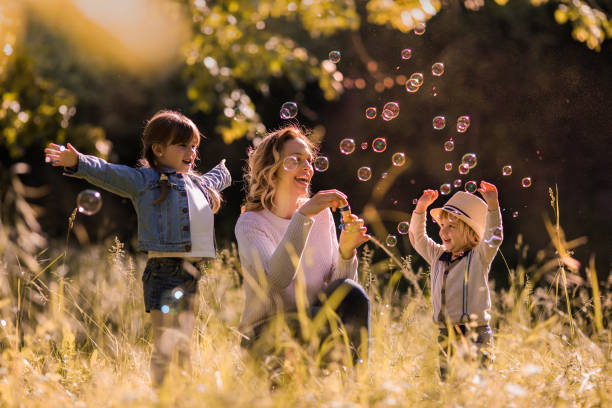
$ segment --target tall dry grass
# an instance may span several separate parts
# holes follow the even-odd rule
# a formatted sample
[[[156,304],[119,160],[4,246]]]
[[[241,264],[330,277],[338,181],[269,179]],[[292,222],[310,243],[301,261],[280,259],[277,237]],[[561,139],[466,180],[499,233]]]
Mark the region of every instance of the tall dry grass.
[[[22,260],[15,227],[4,224],[0,231],[2,262],[0,266],[0,407],[40,407],[245,406],[347,407],[428,406],[500,407],[517,406],[610,406],[612,402],[612,344],[609,323],[612,307],[612,280],[598,288],[593,265],[585,269],[569,270],[571,255],[557,223],[551,223],[557,242],[566,247],[565,253],[554,246],[540,252],[534,264],[524,265],[524,256],[508,268],[510,288],[493,290],[492,324],[496,335],[496,358],[490,370],[480,369],[477,363],[457,356],[451,362],[452,372],[447,382],[439,382],[437,330],[432,322],[427,272],[412,270],[409,258],[373,263],[373,247],[362,249],[360,277],[372,300],[372,344],[369,363],[352,368],[336,364],[321,367],[295,343],[284,344],[290,351],[282,361],[256,361],[240,347],[240,335],[236,329],[243,303],[239,263],[235,247],[223,249],[200,281],[198,320],[193,338],[192,373],[173,365],[167,381],[159,390],[151,389],[148,366],[151,349],[151,323],[143,308],[141,277],[145,258],[126,253],[121,242],[79,249],[51,243],[46,251],[35,251],[26,264]],[[401,278],[409,282],[406,293],[398,293],[397,284]],[[514,250],[524,255],[525,245],[518,236]]]

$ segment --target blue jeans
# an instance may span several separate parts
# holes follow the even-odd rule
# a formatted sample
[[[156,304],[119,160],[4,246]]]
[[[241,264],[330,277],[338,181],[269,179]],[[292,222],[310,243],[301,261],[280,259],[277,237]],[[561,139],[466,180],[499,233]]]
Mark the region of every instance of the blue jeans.
[[[371,306],[370,301],[364,289],[355,281],[348,279],[339,279],[330,283],[325,289],[321,291],[316,302],[308,308],[307,312],[309,319],[314,319],[322,309],[326,301],[334,296],[334,292],[344,296],[334,310],[346,332],[351,348],[354,362],[368,358],[370,341],[370,322]],[[265,334],[270,328],[275,315],[264,322],[253,328],[251,335],[248,340],[243,340],[242,345],[251,350],[260,340],[264,340]],[[303,339],[296,310],[291,310],[284,315],[287,325],[297,339]],[[332,330],[328,321],[321,337],[330,334]],[[363,345],[361,334],[363,328],[367,334],[367,343]]]

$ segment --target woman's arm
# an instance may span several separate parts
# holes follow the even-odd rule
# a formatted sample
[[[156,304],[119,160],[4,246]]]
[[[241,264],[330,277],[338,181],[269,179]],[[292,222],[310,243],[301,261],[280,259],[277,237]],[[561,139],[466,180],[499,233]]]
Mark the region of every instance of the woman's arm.
[[[284,289],[294,280],[302,252],[314,221],[298,212],[294,214],[282,239],[277,246],[270,236],[271,231],[266,231],[266,224],[262,218],[254,213],[246,212],[239,219],[236,225],[235,230],[241,260],[249,273],[253,274],[255,279],[265,277],[266,283],[277,289]]]
[[[340,252],[336,231],[336,226],[331,211],[328,211],[329,217],[329,231],[332,244],[332,249],[333,263],[329,281],[345,278],[351,279],[357,281],[358,277],[358,261],[356,251],[353,251],[352,256],[347,259],[342,256]]]

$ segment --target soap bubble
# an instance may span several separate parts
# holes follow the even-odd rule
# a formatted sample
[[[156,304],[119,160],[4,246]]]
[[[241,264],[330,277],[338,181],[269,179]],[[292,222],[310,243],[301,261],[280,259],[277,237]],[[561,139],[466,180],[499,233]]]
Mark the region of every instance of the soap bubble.
[[[420,86],[416,84],[415,83],[413,80],[409,79],[405,82],[406,91],[410,93],[414,93],[418,91],[420,88]]]
[[[101,194],[97,191],[89,189],[85,189],[79,193],[76,200],[78,211],[86,215],[92,215],[96,213],[101,209],[102,205],[102,201]]]
[[[362,142],[360,147],[361,147],[362,150],[366,150],[368,147],[368,142]]]
[[[493,248],[498,247],[501,243],[503,239],[503,231],[502,227],[494,227],[496,228],[492,228],[490,232],[490,236],[484,241],[489,247]]]
[[[328,56],[330,61],[334,63],[338,63],[340,61],[341,57],[341,52],[337,50],[334,50],[330,51]]]
[[[451,139],[444,143],[444,147],[445,151],[453,151],[454,149],[454,141]]]
[[[453,187],[457,188],[461,187],[462,183],[462,180],[460,179],[455,179],[453,182]]]
[[[514,217],[512,218],[517,218],[519,215],[519,211],[514,211],[512,215]]]
[[[523,188],[527,188],[531,187],[532,183],[532,181],[531,177],[526,177],[521,180],[521,184]]]
[[[411,58],[412,56],[412,49],[408,48],[401,50],[401,58],[405,60],[407,60]]]
[[[462,163],[458,168],[458,172],[463,175],[468,174],[468,173],[470,169],[469,165],[466,163]]]
[[[388,172],[383,172],[381,175],[381,179],[385,179],[388,175]]]
[[[398,223],[397,228],[398,233],[404,235],[408,233],[409,231],[409,222],[405,221],[401,221],[403,222]]]
[[[417,22],[414,28],[414,33],[417,35],[422,35],[424,34],[426,30],[426,26],[425,22]]]
[[[403,152],[399,152],[392,155],[392,164],[395,166],[402,166],[405,164],[406,160],[405,154]]]
[[[388,121],[389,121],[395,118],[399,115],[400,107],[399,109],[399,104],[396,102],[388,102],[388,103],[384,105],[382,115],[383,120]]]
[[[385,151],[387,147],[387,143],[385,138],[380,137],[375,139],[374,139],[372,143],[372,148],[374,152],[380,153]]]
[[[434,117],[432,122],[434,130],[441,130],[445,127],[446,123],[446,119],[445,116],[439,115]]]
[[[468,165],[470,169],[474,168],[477,164],[477,158],[476,154],[472,153],[466,153],[462,158],[462,163],[463,163]]]
[[[165,305],[161,306],[161,312],[164,314],[168,314],[170,311],[170,307],[168,305]]]
[[[410,81],[415,85],[419,87],[423,84],[424,78],[423,74],[419,72],[417,72],[410,75],[409,81]]]
[[[465,183],[465,187],[464,188],[466,192],[472,193],[476,192],[477,188],[477,185],[476,181],[469,181]]]
[[[440,62],[437,62],[432,65],[432,74],[435,76],[441,76],[444,72],[444,63]]]
[[[329,161],[327,157],[323,156],[319,156],[313,161],[313,166],[315,170],[321,172],[325,172],[329,167]]]
[[[295,118],[297,114],[298,110],[297,104],[294,102],[287,102],[282,105],[280,112],[280,118],[283,119],[288,119]]]
[[[355,144],[354,140],[349,138],[346,138],[341,140],[339,144],[340,152],[343,154],[348,155],[352,153],[355,149]]]
[[[451,171],[453,166],[452,163],[453,162],[447,162],[449,163],[445,163],[444,168],[445,171]]]
[[[395,235],[389,234],[386,239],[386,245],[389,247],[395,247],[397,244],[397,238]]]
[[[299,162],[299,159],[295,156],[291,155],[286,157],[283,161],[283,168],[287,171],[291,171],[295,170],[298,166]]]
[[[360,181],[369,181],[372,175],[372,171],[369,167],[365,166],[364,167],[360,167],[357,172],[357,176]]]
[[[504,176],[508,176],[512,174],[512,166],[510,165],[504,165],[502,169],[502,175]]]
[[[181,288],[178,287],[173,289],[171,295],[174,299],[178,300],[182,298],[184,296],[184,292],[183,291]]]
[[[365,112],[366,118],[369,119],[373,119],[376,117],[377,113],[377,109],[374,107],[368,107]]]
[[[470,125],[470,117],[466,115],[462,116],[460,116],[457,120],[457,132],[461,133],[465,133]]]
[[[432,95],[435,96],[433,97],[438,96],[438,88],[435,86],[433,86],[432,89]]]
[[[451,191],[451,185],[447,183],[440,185],[440,193],[443,195],[448,195]]]

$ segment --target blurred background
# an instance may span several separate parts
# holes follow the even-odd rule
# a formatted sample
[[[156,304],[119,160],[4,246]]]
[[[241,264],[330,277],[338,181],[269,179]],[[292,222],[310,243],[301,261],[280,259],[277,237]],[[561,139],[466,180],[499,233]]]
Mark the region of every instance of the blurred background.
[[[293,122],[310,128],[330,166],[313,177],[312,190],[336,188],[348,194],[353,211],[366,219],[371,231],[384,245],[388,234],[397,236],[397,245],[388,248],[399,256],[415,255],[406,236],[397,231],[398,222],[409,221],[414,201],[427,188],[437,189],[460,178],[462,184],[437,200],[437,207],[468,181],[489,180],[499,188],[505,235],[502,252],[510,267],[543,263],[556,253],[544,221],[559,222],[572,256],[581,266],[568,275],[578,282],[591,258],[601,280],[610,277],[612,257],[612,177],[610,169],[612,134],[612,26],[610,1],[520,0],[412,1],[233,0],[229,1],[182,0],[1,0],[0,5],[0,188],[2,225],[28,253],[64,246],[77,193],[89,186],[86,182],[62,176],[61,171],[44,164],[43,148],[50,142],[71,143],[80,151],[107,158],[111,162],[135,166],[141,152],[140,136],[146,120],[159,109],[177,109],[192,118],[206,138],[201,145],[199,171],[206,171],[225,157],[235,183],[223,193],[225,204],[216,218],[217,240],[223,248],[235,241],[233,231],[243,198],[242,172],[248,148],[265,132]],[[135,251],[136,217],[130,201],[102,191],[103,208],[93,216],[78,214],[67,240],[70,246],[110,245],[115,236]],[[457,173],[463,154],[475,153],[478,164],[466,174]],[[496,257],[492,277],[503,286],[508,273],[501,257]],[[384,104],[396,101],[400,115],[389,121],[381,119]],[[281,104],[295,101],[299,110],[294,118],[280,119]],[[413,73],[422,73],[423,80],[416,92],[407,92],[406,83]],[[355,140],[355,152],[342,155],[338,143],[346,137]],[[457,132],[456,121],[461,115],[469,115],[471,124],[465,133]],[[357,169],[366,166],[373,171],[369,181],[358,180]],[[407,163],[393,167],[390,157],[403,151]],[[375,153],[371,141],[384,137],[387,149]],[[431,123],[438,114],[446,117],[445,127],[437,131]],[[434,76],[431,65],[444,63],[443,74]],[[369,120],[364,111],[373,106],[378,116]],[[503,166],[512,165],[512,175],[502,176]],[[449,152],[443,145],[452,138],[455,148]],[[525,177],[532,178],[529,188],[521,185]],[[417,256],[412,259],[417,266],[425,265]],[[430,224],[430,235],[437,237],[436,228]],[[552,267],[549,282],[556,276]]]

